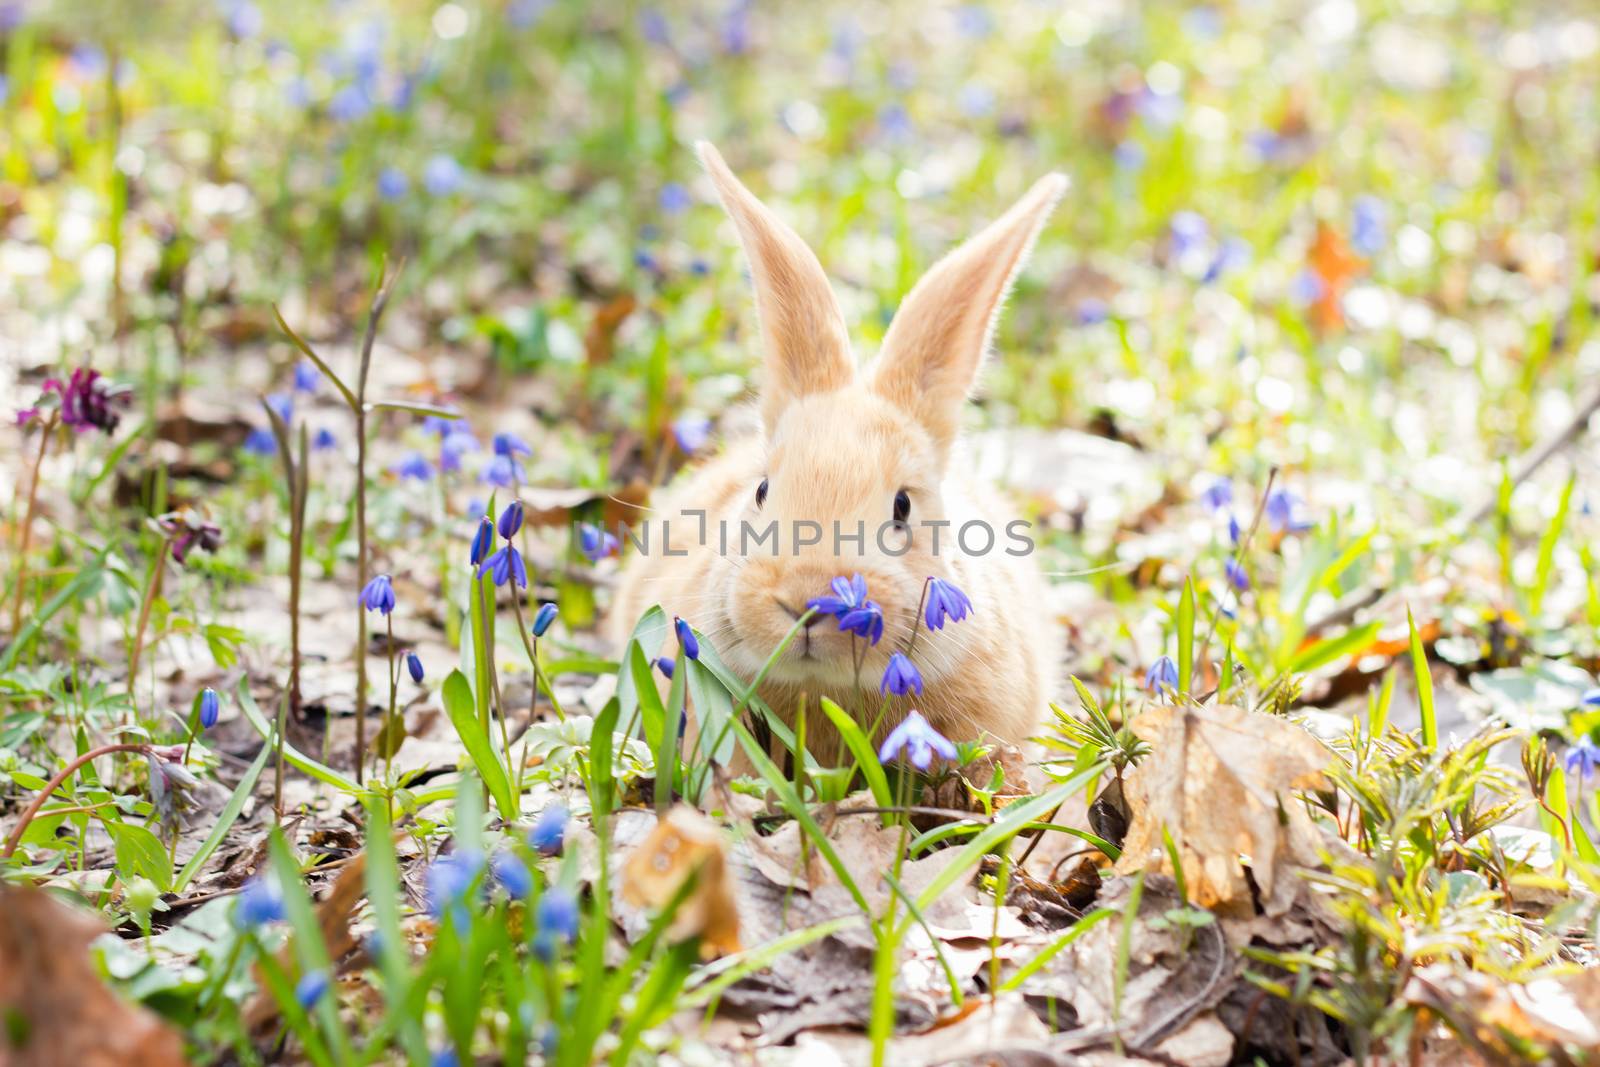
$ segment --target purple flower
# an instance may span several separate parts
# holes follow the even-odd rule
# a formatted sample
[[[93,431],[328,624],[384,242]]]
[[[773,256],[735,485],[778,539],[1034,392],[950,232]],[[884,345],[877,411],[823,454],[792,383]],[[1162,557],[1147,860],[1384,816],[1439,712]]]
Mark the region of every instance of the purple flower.
[[[693,201],[688,189],[682,184],[677,182],[669,182],[662,187],[659,194],[658,202],[662,211],[670,215],[676,215],[686,210],[692,205]]]
[[[221,6],[228,23],[229,29],[234,37],[241,40],[256,36],[261,31],[263,24],[263,17],[257,5],[249,0],[226,0]]]
[[[73,371],[66,383],[54,378],[47,379],[43,385],[44,392],[57,392],[60,402],[62,423],[81,433],[94,427],[108,434],[115,431],[121,416],[117,409],[129,407],[132,397],[131,390],[123,386],[113,386],[95,370],[88,368],[78,368]]]
[[[337,438],[326,426],[318,429],[312,441],[312,448],[316,451],[325,451],[337,446]]]
[[[561,852],[567,827],[570,820],[570,813],[564,805],[558,803],[549,805],[543,809],[528,834],[528,844],[543,856],[554,856]]]
[[[675,660],[671,657],[658,657],[654,664],[664,677],[670,680],[674,677],[675,665]]]
[[[904,755],[918,770],[927,771],[935,755],[947,761],[955,761],[958,757],[956,746],[932,726],[920,712],[912,709],[906,717],[888,736],[879,749],[880,762],[889,763]]]
[[[647,42],[662,47],[670,46],[670,29],[666,16],[657,8],[647,8],[638,15],[638,28],[641,35]]]
[[[513,538],[523,525],[524,517],[524,507],[520,500],[514,500],[503,509],[497,528],[501,537],[509,540]]]
[[[1151,665],[1144,679],[1145,688],[1155,693],[1167,689],[1176,690],[1179,683],[1178,667],[1170,656],[1162,655]]]
[[[1225,562],[1225,575],[1230,585],[1239,592],[1250,590],[1251,584],[1247,571],[1238,559],[1231,557]]]
[[[969,598],[958,588],[943,579],[935,577],[929,580],[924,619],[930,630],[941,630],[946,620],[961,622],[973,609]]]
[[[328,116],[338,122],[352,122],[366,115],[372,108],[372,101],[366,89],[361,84],[348,84],[338,89],[328,103]]]
[[[414,683],[420,684],[424,679],[425,675],[424,666],[417,653],[413,651],[407,653],[405,660],[406,667]]]
[[[894,652],[887,666],[880,687],[880,693],[891,692],[896,695],[903,695],[910,691],[914,691],[920,696],[924,691],[923,680],[917,668],[904,653]]]
[[[1109,317],[1109,308],[1105,301],[1092,297],[1086,297],[1077,304],[1076,319],[1080,326],[1091,326],[1105,322]]]
[[[678,448],[687,455],[694,455],[706,446],[711,436],[712,426],[710,419],[696,416],[686,416],[672,422],[671,433]]]
[[[491,459],[480,475],[480,481],[502,488],[513,488],[525,481],[525,471],[521,464],[512,455],[498,454]]]
[[[1600,749],[1585,735],[1575,744],[1568,749],[1563,762],[1567,774],[1575,776],[1584,781],[1593,778],[1600,765]]]
[[[495,434],[492,443],[495,454],[503,456],[523,455],[531,454],[531,448],[525,441],[515,434],[503,432]]]
[[[471,544],[470,557],[470,562],[475,566],[481,563],[489,553],[493,546],[495,531],[495,524],[485,517],[480,519],[478,527]]]
[[[499,851],[491,858],[490,865],[492,875],[496,883],[506,890],[507,894],[514,900],[522,900],[531,895],[534,887],[532,875],[527,866],[518,856],[508,851]]]
[[[247,436],[244,442],[243,447],[246,452],[254,455],[267,456],[273,455],[277,450],[276,438],[271,430],[263,428],[255,428]]]
[[[1218,512],[1232,504],[1234,497],[1234,492],[1230,479],[1219,477],[1211,482],[1201,493],[1199,499],[1204,506],[1213,512]]]
[[[1312,304],[1324,295],[1326,287],[1321,277],[1313,270],[1307,268],[1298,273],[1290,284],[1288,292],[1289,299],[1295,304],[1301,306]]]
[[[535,615],[531,630],[534,637],[542,637],[548,630],[558,616],[559,610],[556,604],[551,602],[545,602],[540,607]]]
[[[592,524],[584,523],[579,526],[580,551],[593,563],[618,552],[621,544],[614,535]]]
[[[198,701],[199,709],[199,714],[198,718],[201,729],[207,730],[215,726],[219,718],[220,710],[220,702],[219,697],[215,690],[209,687],[205,687],[200,692]]]
[[[1276,489],[1269,495],[1265,505],[1264,516],[1270,529],[1279,533],[1300,533],[1314,528],[1314,524],[1305,515],[1303,502],[1297,495],[1286,489]]]
[[[697,638],[689,624],[680,617],[675,617],[674,624],[677,639],[684,656],[692,660],[699,660],[699,647]]]
[[[440,454],[439,463],[441,471],[452,472],[460,470],[462,456],[468,453],[478,451],[480,447],[476,438],[466,429],[456,429],[443,435],[440,444]]]
[[[526,588],[528,583],[527,571],[523,559],[514,545],[509,542],[479,564],[477,575],[480,579],[487,573],[492,573],[495,586],[503,586],[509,581],[519,588]]]
[[[807,603],[807,608],[826,614],[841,616],[854,609],[861,607],[866,603],[867,585],[862,575],[856,573],[849,580],[841,576],[833,578],[830,584],[833,594],[814,598]]]
[[[360,603],[370,612],[374,610],[388,616],[395,606],[396,600],[390,576],[386,574],[381,574],[372,578],[362,590],[359,597]]]
[[[447,196],[459,190],[463,182],[464,174],[462,167],[453,157],[441,153],[431,156],[424,166],[422,180],[424,187],[431,196]]]
[[[395,167],[386,167],[379,173],[376,183],[377,190],[382,199],[393,200],[403,197],[409,189],[409,180],[403,171]]]
[[[321,374],[315,364],[308,360],[300,360],[295,365],[293,375],[293,388],[297,391],[309,394],[316,392],[321,379]]]
[[[1183,210],[1175,213],[1170,220],[1169,231],[1174,255],[1180,259],[1193,252],[1203,250],[1209,241],[1209,227],[1205,219],[1195,211]]]
[[[316,969],[306,973],[296,984],[295,997],[302,1008],[309,1009],[318,1003],[328,992],[331,982],[328,971],[324,969]]]
[[[419,452],[413,451],[408,453],[397,463],[391,468],[391,472],[403,479],[426,481],[432,478],[433,472],[432,464]]]
[[[1212,283],[1245,266],[1250,262],[1252,251],[1249,243],[1238,237],[1229,237],[1222,242],[1201,280],[1203,284]]]
[[[865,600],[858,606],[837,615],[839,630],[869,639],[869,645],[876,645],[883,635],[885,622],[880,605],[871,600]]]
[[[40,409],[36,407],[21,409],[16,413],[15,420],[15,426],[20,427],[25,426],[40,416]],[[0,96],[0,102],[3,102],[3,96]]]
[[[425,877],[426,901],[429,912],[437,920],[442,920],[447,912],[458,916],[463,923],[466,919],[464,902],[483,866],[483,856],[477,851],[468,849],[454,851],[438,859],[429,867]]]
[[[235,924],[244,929],[257,929],[265,924],[283,920],[285,916],[283,896],[278,884],[270,875],[260,874],[246,883],[237,896],[233,916]]]
[[[1235,546],[1239,545],[1242,535],[1242,530],[1235,515],[1231,511],[1228,515],[1228,533],[1230,542]]]
[[[1371,258],[1381,252],[1387,241],[1387,209],[1385,204],[1375,196],[1365,195],[1356,198],[1352,206],[1352,216],[1350,242],[1352,249],[1364,257]]]
[[[893,142],[906,142],[914,136],[914,127],[908,112],[902,104],[892,103],[881,107],[877,115],[877,124],[883,139]]]

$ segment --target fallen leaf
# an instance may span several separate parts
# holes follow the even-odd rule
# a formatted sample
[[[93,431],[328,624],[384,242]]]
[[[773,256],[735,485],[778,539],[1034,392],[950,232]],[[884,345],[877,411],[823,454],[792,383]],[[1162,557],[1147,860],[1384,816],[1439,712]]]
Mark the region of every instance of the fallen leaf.
[[[0,1067],[183,1067],[186,1063],[180,1036],[150,1012],[121,1000],[101,982],[87,948],[104,930],[99,921],[53,899],[46,892],[30,887],[9,887],[0,882]]]
[[[741,950],[738,913],[729,882],[724,844],[716,825],[696,810],[681,806],[668,813],[628,859],[624,867],[624,899],[633,906],[660,909],[670,904],[688,878],[697,879],[668,928],[668,936],[676,941],[699,936],[702,956],[707,959]]]
[[[1231,706],[1208,708],[1157,706],[1132,722],[1133,731],[1152,745],[1152,751],[1125,780],[1124,791],[1132,819],[1115,872],[1125,875],[1151,866],[1173,874],[1163,839],[1163,829],[1173,837],[1192,903],[1237,914],[1252,912],[1252,889],[1243,869],[1247,864],[1267,914],[1279,914],[1292,903],[1293,893],[1278,892],[1280,858],[1305,859],[1316,854],[1307,841],[1318,840],[1313,825],[1297,803],[1281,804],[1287,792],[1319,785],[1331,753],[1305,730],[1284,719]]]

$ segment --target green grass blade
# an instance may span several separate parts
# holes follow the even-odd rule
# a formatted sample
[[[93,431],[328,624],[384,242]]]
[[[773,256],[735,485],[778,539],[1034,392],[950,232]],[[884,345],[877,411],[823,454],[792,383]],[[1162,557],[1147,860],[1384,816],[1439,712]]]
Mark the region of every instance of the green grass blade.
[[[1048,962],[1099,923],[1118,913],[1113,908],[1101,907],[1084,914],[1054,942],[1043,950],[1008,979],[999,986],[999,993],[1009,992],[1020,988],[1023,983],[1045,966]]]
[[[264,768],[274,753],[274,746],[265,743],[255,761],[251,764],[221,812],[211,831],[199,848],[177,875],[172,887],[172,892],[181,894],[201,868],[220,845],[252,794],[257,781]]]
[[[308,775],[348,793],[359,793],[361,789],[354,780],[300,752],[285,741],[282,746],[285,761]],[[266,742],[269,749],[276,749],[275,730],[261,712],[249,690],[247,679],[241,679],[237,692],[241,712],[249,723]]]
[[[1375,621],[1363,626],[1350,629],[1337,636],[1319,641],[1299,651],[1290,662],[1287,669],[1289,673],[1307,673],[1326,665],[1344,656],[1354,654],[1371,643],[1382,623]]]
[[[1561,494],[1556,512],[1543,534],[1539,544],[1534,582],[1529,592],[1529,617],[1533,622],[1538,620],[1554,567],[1554,557],[1568,517],[1572,495],[1576,482],[1575,471],[1569,478]]]
[[[1178,691],[1183,694],[1190,693],[1194,667],[1195,596],[1192,577],[1186,577],[1177,613]]]
[[[824,696],[820,702],[822,709],[838,731],[841,737],[860,769],[877,806],[884,808],[894,808],[895,800],[884,771],[870,742],[866,737],[860,725],[838,705]],[[890,825],[894,816],[886,811],[882,817],[884,825]]]
[[[477,719],[474,695],[465,675],[457,668],[447,677],[440,691],[444,707],[478,774],[483,780],[503,818],[508,822],[515,821],[519,815],[518,794],[511,786],[504,767],[489,737],[485,736]]]
[[[1407,610],[1411,662],[1414,670],[1418,693],[1423,745],[1430,751],[1437,747],[1437,730],[1432,679],[1427,663],[1426,652],[1416,628],[1409,606]]]

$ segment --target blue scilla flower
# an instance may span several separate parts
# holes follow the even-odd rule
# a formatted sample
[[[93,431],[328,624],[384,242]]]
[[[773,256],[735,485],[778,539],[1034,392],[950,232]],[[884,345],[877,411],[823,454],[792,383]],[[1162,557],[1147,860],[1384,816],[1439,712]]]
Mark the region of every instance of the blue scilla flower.
[[[324,451],[337,447],[337,437],[326,426],[317,430],[312,442],[312,448],[316,451]]]
[[[486,517],[480,519],[471,545],[470,556],[470,562],[475,566],[481,564],[488,556],[493,546],[496,529],[495,524]]]
[[[1253,254],[1250,244],[1239,237],[1230,237],[1223,240],[1201,279],[1203,284],[1213,283],[1248,265]]]
[[[1201,493],[1199,499],[1205,507],[1214,512],[1220,511],[1231,505],[1234,499],[1234,491],[1230,479],[1219,477],[1211,481]]]
[[[654,664],[664,677],[670,680],[673,679],[676,667],[676,661],[671,657],[658,657]]]
[[[1231,557],[1225,562],[1225,575],[1230,585],[1239,592],[1248,591],[1251,587],[1251,582],[1245,567],[1238,559]]]
[[[1600,707],[1600,688],[1592,688],[1585,691],[1579,700],[1581,704],[1588,707]]]
[[[416,652],[412,651],[406,654],[405,663],[408,672],[414,683],[420,684],[424,680],[425,674],[424,665]]]
[[[832,594],[814,598],[807,603],[807,608],[825,614],[840,616],[863,605],[867,598],[867,583],[861,574],[857,573],[850,578],[836,577],[830,583]]]
[[[680,214],[692,206],[693,200],[689,191],[683,184],[676,182],[669,182],[662,187],[659,194],[658,201],[661,210],[667,214],[672,215]]]
[[[1594,777],[1600,766],[1600,749],[1586,735],[1568,749],[1563,762],[1567,774],[1586,781]]]
[[[1179,683],[1179,674],[1177,666],[1170,656],[1162,654],[1150,667],[1146,674],[1144,682],[1146,688],[1154,692],[1159,692],[1166,689],[1176,690]]]
[[[924,683],[919,671],[914,664],[904,653],[894,652],[884,672],[879,693],[890,692],[896,695],[903,695],[913,690],[919,697],[924,691]]]
[[[215,690],[209,687],[205,687],[201,691],[199,697],[199,724],[202,729],[210,729],[218,722],[220,711],[220,700]]]
[[[1075,318],[1078,324],[1082,326],[1091,326],[1105,322],[1109,317],[1110,309],[1105,301],[1094,297],[1086,297],[1078,302]]]
[[[957,587],[941,578],[934,577],[929,580],[923,621],[932,630],[941,630],[946,620],[958,622],[962,620],[973,611],[970,599]]]
[[[1370,258],[1381,252],[1387,240],[1387,207],[1379,198],[1369,195],[1357,197],[1352,206],[1352,217],[1350,235],[1351,248],[1362,256]]]
[[[584,523],[579,526],[580,551],[593,563],[616,553],[620,547],[618,539],[612,534],[595,525]]]
[[[712,430],[711,420],[697,416],[685,416],[674,421],[671,426],[671,432],[677,447],[687,455],[694,455],[704,448],[709,442]]]
[[[267,404],[286,425],[293,422],[294,404],[294,398],[292,393],[281,392],[268,395],[265,399]]]
[[[1264,508],[1264,517],[1270,529],[1278,533],[1300,533],[1314,528],[1314,523],[1306,516],[1304,502],[1294,493],[1286,489],[1276,489],[1269,495]]]
[[[1204,217],[1190,209],[1174,213],[1169,223],[1169,231],[1175,255],[1181,258],[1205,247],[1209,241],[1209,226]]]
[[[883,635],[885,622],[881,606],[876,602],[869,599],[837,616],[839,630],[869,639],[869,645],[876,645]]]
[[[329,101],[327,110],[330,118],[337,122],[354,122],[372,111],[373,104],[370,94],[364,86],[358,83],[350,83],[337,90]]]
[[[390,576],[386,574],[381,574],[372,578],[362,590],[359,597],[360,602],[370,612],[374,610],[388,616],[395,606],[396,600]]]
[[[497,525],[497,529],[501,537],[510,540],[517,534],[523,524],[524,516],[524,505],[518,500],[514,500],[503,509]]]
[[[243,929],[257,929],[265,924],[283,920],[285,916],[283,895],[276,881],[270,875],[260,874],[248,881],[238,894],[233,914],[234,922]]]
[[[955,744],[937,731],[919,711],[911,710],[906,717],[888,736],[879,749],[880,762],[889,763],[903,756],[920,770],[927,771],[935,755],[947,761],[957,760],[958,753]]]
[[[454,193],[460,189],[464,180],[464,172],[459,162],[447,154],[439,153],[430,157],[424,165],[422,176],[423,185],[429,194],[435,196],[447,196]]]
[[[504,889],[513,900],[524,900],[533,893],[533,877],[526,864],[516,855],[509,851],[499,851],[491,858],[490,867],[495,882]]]
[[[1301,271],[1291,280],[1288,291],[1290,301],[1299,306],[1310,305],[1322,297],[1326,291],[1326,286],[1321,277],[1313,270],[1308,268]]]
[[[525,481],[525,469],[514,456],[506,454],[495,454],[480,475],[480,481],[501,488],[513,488]]]
[[[496,455],[506,456],[525,455],[531,454],[531,446],[517,435],[505,431],[494,435],[492,443],[493,450]]]
[[[453,1047],[446,1046],[440,1048],[433,1052],[430,1058],[430,1067],[460,1067],[459,1057]]]
[[[441,471],[452,472],[460,470],[462,457],[469,453],[478,451],[480,446],[477,440],[470,432],[463,429],[456,429],[441,437],[439,463]]]
[[[402,479],[422,481],[430,480],[433,474],[432,464],[419,452],[411,451],[404,456],[391,468],[391,472]]]
[[[558,606],[551,602],[545,602],[540,607],[535,615],[531,630],[534,637],[542,637],[549,629],[559,614]]]
[[[482,853],[469,849],[459,849],[437,859],[428,869],[425,877],[426,903],[430,914],[439,921],[448,913],[455,914],[465,920],[465,901],[484,864]]]
[[[684,656],[692,660],[697,660],[699,656],[699,646],[697,638],[689,624],[680,617],[675,617],[674,626],[677,639]]]
[[[302,1008],[309,1009],[316,1005],[328,993],[331,983],[329,971],[319,968],[307,972],[297,983],[295,989],[295,998]]]
[[[317,367],[309,360],[300,360],[295,365],[293,375],[293,387],[295,391],[308,394],[315,393],[319,386],[321,379],[321,374]]]
[[[512,543],[508,542],[480,563],[477,574],[480,579],[486,574],[492,574],[495,586],[501,586],[511,582],[518,588],[527,588],[528,578],[525,564],[520,554]]]
[[[539,936],[548,936],[569,942],[577,935],[579,916],[578,900],[571,891],[559,885],[551,885],[541,896],[537,911],[537,927]]]
[[[271,430],[263,428],[257,428],[250,431],[245,440],[243,447],[245,451],[251,454],[263,456],[269,456],[275,453],[277,449],[276,439]]]
[[[405,196],[409,189],[409,179],[403,171],[395,167],[386,167],[377,175],[376,186],[379,195],[386,200],[395,200]]]
[[[1242,530],[1236,516],[1231,512],[1229,512],[1227,526],[1229,539],[1234,546],[1238,546],[1241,540],[1242,534]]]
[[[528,834],[528,844],[542,855],[551,856],[561,853],[570,816],[568,809],[563,804],[553,803],[543,809]]]

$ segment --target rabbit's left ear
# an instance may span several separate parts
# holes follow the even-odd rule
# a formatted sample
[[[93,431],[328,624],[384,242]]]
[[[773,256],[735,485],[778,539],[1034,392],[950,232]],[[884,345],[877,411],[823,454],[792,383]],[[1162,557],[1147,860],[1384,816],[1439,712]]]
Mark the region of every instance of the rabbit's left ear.
[[[1004,216],[938,262],[905,298],[893,319],[872,372],[872,389],[917,416],[941,451],[946,451],[959,432],[962,406],[988,348],[1000,306],[1046,219],[1069,185],[1065,176],[1055,172],[1039,180]]]

